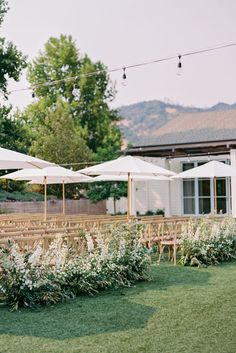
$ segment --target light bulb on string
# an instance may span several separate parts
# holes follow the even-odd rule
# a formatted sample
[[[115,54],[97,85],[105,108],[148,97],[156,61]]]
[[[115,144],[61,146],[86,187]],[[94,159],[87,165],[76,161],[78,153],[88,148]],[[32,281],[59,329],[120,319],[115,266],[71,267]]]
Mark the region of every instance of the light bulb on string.
[[[126,79],[127,81],[126,68],[127,67],[123,67],[122,83],[123,86],[125,86],[127,85]]]
[[[75,98],[77,100],[81,99],[80,98],[80,91],[78,85],[78,83],[74,83],[73,90],[72,89],[72,94]]]
[[[36,97],[35,90],[33,89],[32,91],[32,95],[31,95],[33,99],[33,101]]]
[[[210,154],[208,152],[208,162],[210,162],[211,158],[210,159]]]
[[[178,56],[179,61],[177,67],[177,75],[180,76],[181,76],[182,72],[182,68],[181,55]]]
[[[188,163],[190,163],[190,156],[189,153],[187,159]]]

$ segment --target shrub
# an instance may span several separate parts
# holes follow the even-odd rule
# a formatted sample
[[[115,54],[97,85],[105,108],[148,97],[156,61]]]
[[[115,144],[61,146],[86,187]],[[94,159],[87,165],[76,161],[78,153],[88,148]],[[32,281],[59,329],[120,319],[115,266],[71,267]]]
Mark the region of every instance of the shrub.
[[[221,221],[207,218],[195,221],[192,221],[184,231],[181,242],[181,263],[185,265],[199,265],[197,266],[206,265],[217,264],[220,262],[236,258],[236,221],[232,218],[225,218]]]
[[[6,302],[14,311],[21,307],[29,307],[34,308],[44,304],[48,304],[55,303],[67,298],[76,296],[82,293],[91,293],[118,286],[129,286],[139,280],[144,280],[148,279],[148,271],[149,258],[145,249],[139,242],[141,235],[143,229],[141,225],[132,225],[126,224],[107,228],[104,232],[99,231],[85,234],[87,245],[87,254],[82,256],[77,255],[74,249],[64,244],[62,238],[58,238],[52,243],[47,252],[43,252],[39,245],[34,252],[24,254],[20,252],[16,244],[10,243],[8,249],[0,249],[0,289],[6,297]]]
[[[0,259],[1,275],[0,282],[1,290],[5,296],[7,304],[14,310],[17,310],[20,306],[36,308],[38,305],[43,304],[55,303],[57,301],[61,300],[60,288],[50,279],[50,268],[48,268],[46,264],[41,263],[41,259],[42,250],[39,245],[32,254],[24,254],[20,252],[17,245],[11,242],[8,249],[2,249],[0,253]]]
[[[31,192],[17,191],[9,192],[1,190],[0,193],[0,200],[1,202],[8,201],[42,201],[44,200],[44,196],[41,194],[35,192]],[[48,194],[48,199],[55,199],[55,196],[49,195]]]
[[[148,210],[145,212],[145,216],[151,216],[155,214],[154,211],[150,210]]]
[[[154,211],[150,210],[146,211],[147,212],[143,215],[147,216],[158,215],[163,215],[164,217],[165,213],[164,209],[157,209]],[[138,212],[137,213],[138,215]]]
[[[155,213],[157,215],[161,215],[165,216],[165,210],[163,209],[157,209]]]

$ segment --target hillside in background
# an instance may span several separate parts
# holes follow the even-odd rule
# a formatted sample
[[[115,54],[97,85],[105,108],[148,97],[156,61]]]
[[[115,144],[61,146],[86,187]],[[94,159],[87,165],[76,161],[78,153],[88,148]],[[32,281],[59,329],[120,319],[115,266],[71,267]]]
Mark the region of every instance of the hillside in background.
[[[126,106],[119,107],[119,113],[122,118],[119,124],[119,126],[124,136],[126,142],[130,142],[134,145],[145,145],[155,143],[153,135],[154,131],[163,126],[171,120],[182,114],[191,113],[206,112],[224,110],[236,109],[236,103],[231,105],[224,103],[219,103],[209,108],[202,108],[182,106],[177,104],[168,103],[157,100],[152,100]]]

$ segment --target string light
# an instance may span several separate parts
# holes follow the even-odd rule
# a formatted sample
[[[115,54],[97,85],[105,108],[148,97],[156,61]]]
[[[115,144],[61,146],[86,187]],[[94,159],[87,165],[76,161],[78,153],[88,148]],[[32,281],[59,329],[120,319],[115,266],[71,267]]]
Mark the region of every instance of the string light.
[[[73,86],[72,94],[75,98],[77,100],[81,99],[80,98],[80,91],[77,83],[74,83],[74,88]]]
[[[121,67],[108,70],[105,69],[93,71],[89,73],[73,77],[68,77],[63,79],[41,83],[30,87],[21,88],[12,90],[8,93],[30,90],[35,90],[38,88],[48,86],[55,85],[62,82],[68,82],[77,80],[80,78],[86,78],[91,77],[97,75],[101,73],[112,73],[117,72],[123,70],[123,80],[126,75],[126,70],[128,69],[141,67],[167,61],[179,59],[178,65],[178,69],[182,69],[182,64],[181,59],[185,56],[190,56],[218,50],[222,49],[236,46],[236,42],[234,43],[229,43],[208,48],[204,49],[197,50],[190,52],[182,53],[182,55],[175,55],[149,61],[125,66],[126,67]]]
[[[126,75],[126,67],[123,67],[123,77],[122,75],[123,80],[126,80],[127,76]]]
[[[126,67],[123,67],[122,83],[123,86],[125,86],[127,85],[126,79],[127,79],[126,71]]]
[[[190,156],[189,153],[187,159],[188,163],[190,163]]]
[[[177,75],[180,76],[182,72],[182,68],[181,55],[179,55],[178,58],[179,59],[177,69],[178,67]]]

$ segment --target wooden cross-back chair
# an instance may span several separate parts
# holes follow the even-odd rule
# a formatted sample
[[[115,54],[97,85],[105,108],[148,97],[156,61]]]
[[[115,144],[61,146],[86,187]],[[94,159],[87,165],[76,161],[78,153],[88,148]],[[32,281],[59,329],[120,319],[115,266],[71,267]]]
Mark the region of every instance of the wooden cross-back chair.
[[[144,228],[143,237],[142,235],[141,242],[146,245],[147,248],[151,248],[154,244],[158,244],[162,236],[163,230],[163,222],[154,222],[150,221],[152,222],[143,222]]]
[[[175,266],[176,264],[177,251],[180,246],[180,235],[181,237],[183,223],[180,221],[173,221],[169,222],[165,222],[164,225],[163,231],[159,244],[159,258],[158,262],[159,264],[164,254],[165,247],[166,248],[168,248],[169,252],[169,260],[170,260],[174,261],[173,262]]]

